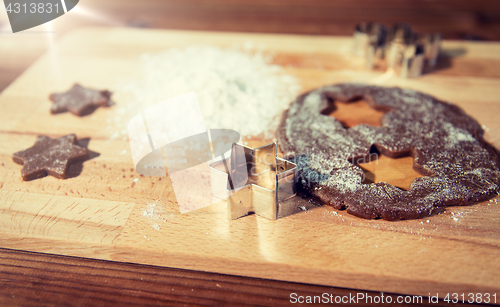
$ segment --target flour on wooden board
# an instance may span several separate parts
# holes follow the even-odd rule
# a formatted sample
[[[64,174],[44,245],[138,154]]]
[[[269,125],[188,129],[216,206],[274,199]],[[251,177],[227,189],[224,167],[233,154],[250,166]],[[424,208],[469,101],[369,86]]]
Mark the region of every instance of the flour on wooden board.
[[[207,128],[221,128],[237,130],[242,136],[252,136],[270,132],[276,129],[279,117],[298,93],[300,88],[296,79],[286,74],[281,66],[271,64],[272,58],[260,52],[248,52],[235,48],[227,49],[211,46],[191,46],[186,48],[174,48],[155,54],[146,54],[141,57],[141,65],[142,73],[134,80],[119,86],[114,91],[114,97],[117,102],[114,108],[114,114],[108,121],[112,139],[120,139],[127,140],[128,134],[127,127],[129,119],[148,107],[172,97],[195,90]]]
[[[167,221],[165,217],[164,218],[164,213],[160,204],[159,203],[161,199],[157,199],[154,203],[147,203],[145,208],[142,213],[141,216],[147,219],[150,223],[152,228],[157,231],[160,231],[161,227],[161,224],[165,223]]]

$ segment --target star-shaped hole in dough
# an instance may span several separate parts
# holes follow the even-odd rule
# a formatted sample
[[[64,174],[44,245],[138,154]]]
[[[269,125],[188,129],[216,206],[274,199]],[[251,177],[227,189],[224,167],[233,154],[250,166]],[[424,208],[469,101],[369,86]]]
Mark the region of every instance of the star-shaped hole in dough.
[[[80,160],[84,160],[90,155],[86,148],[76,145],[76,137],[73,133],[56,139],[45,136],[38,136],[33,146],[25,150],[14,153],[13,158],[14,162],[23,165],[21,172],[23,180],[30,180],[50,175],[62,179],[66,178],[66,173],[69,163]]]
[[[111,103],[110,96],[111,98],[111,92],[104,90],[96,90],[83,87],[76,83],[71,89],[66,92],[51,94],[49,98],[53,103],[51,107],[51,113],[54,114],[60,113],[68,111],[78,116],[82,116],[90,114],[97,108],[101,106],[109,106]]]
[[[362,168],[364,174],[363,183],[366,184],[385,182],[403,190],[408,191],[412,183],[415,178],[423,177],[427,175],[432,175],[429,173],[423,174],[416,170],[414,166],[414,159],[410,153],[399,155],[401,156],[393,157],[382,154],[372,145],[369,156],[363,158],[350,160],[350,162]]]
[[[327,108],[321,111],[321,114],[330,116],[335,118],[347,129],[360,124],[365,124],[376,127],[380,127],[382,116],[390,110],[388,108],[374,107],[365,100],[357,98],[346,102],[336,101],[331,102]]]

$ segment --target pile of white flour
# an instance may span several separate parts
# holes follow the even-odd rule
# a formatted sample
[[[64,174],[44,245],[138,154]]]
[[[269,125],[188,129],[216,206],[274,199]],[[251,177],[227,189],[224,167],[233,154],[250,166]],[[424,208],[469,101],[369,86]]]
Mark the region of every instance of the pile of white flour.
[[[172,49],[156,54],[146,54],[141,57],[142,71],[138,78],[120,86],[115,92],[117,97],[128,97],[127,101],[116,101],[116,117],[109,119],[110,128],[114,131],[112,139],[119,138],[126,139],[128,120],[145,108],[172,97],[192,91],[196,93],[204,119],[207,128],[223,128],[236,130],[243,136],[251,136],[273,132],[277,125],[281,113],[297,95],[300,89],[297,80],[284,72],[283,68],[269,63],[272,59],[259,52],[246,52],[236,49],[226,49],[208,46],[193,46],[181,49]]]

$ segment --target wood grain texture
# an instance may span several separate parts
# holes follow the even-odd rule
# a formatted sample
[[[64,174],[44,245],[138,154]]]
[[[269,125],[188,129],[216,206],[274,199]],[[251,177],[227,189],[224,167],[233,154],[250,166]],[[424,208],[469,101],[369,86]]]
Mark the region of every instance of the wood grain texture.
[[[51,37],[57,38],[74,29],[84,26],[119,26],[213,31],[232,31],[324,35],[352,35],[354,25],[363,21],[378,21],[389,25],[396,22],[409,22],[417,31],[442,32],[447,39],[500,40],[500,2],[493,0],[437,0],[433,1],[355,0],[342,1],[308,0],[281,1],[195,0],[176,1],[172,0],[149,0],[145,1],[123,0],[100,1],[96,0],[81,1],[76,8],[67,15],[52,21],[49,26],[43,25],[11,36],[6,11],[0,9],[0,51],[3,55],[0,59],[0,90],[2,90],[23,72],[45,51],[51,48]],[[454,65],[474,65],[470,71],[477,71],[478,60],[474,62]],[[16,52],[9,52],[9,48],[15,48]]]
[[[500,24],[500,6],[496,0],[479,0],[474,2],[463,0],[412,1],[382,0],[351,0],[335,1],[321,0],[265,1],[211,0],[207,1],[193,0],[180,1],[166,0],[150,0],[138,2],[130,0],[110,1],[87,0],[78,4],[77,8],[69,13],[72,18],[61,18],[53,22],[55,31],[65,31],[85,25],[105,25],[194,30],[255,32],[326,35],[351,35],[355,24],[364,21],[377,21],[391,25],[397,22],[410,22],[417,31],[438,31],[443,33],[447,39],[500,39],[498,32]],[[0,11],[0,29],[8,31],[6,11]],[[44,28],[35,28],[36,31]]]
[[[0,148],[1,220],[0,247],[57,254],[205,271],[385,292],[425,295],[452,292],[500,292],[500,265],[497,261],[500,249],[500,210],[494,201],[466,207],[455,207],[423,220],[393,222],[360,219],[326,206],[316,207],[305,199],[296,202],[309,206],[310,210],[275,221],[269,221],[253,215],[234,221],[227,221],[224,204],[220,203],[186,214],[180,214],[168,178],[141,177],[134,172],[130,156],[121,153],[128,148],[127,139],[112,139],[113,127],[108,127],[107,120],[116,117],[115,108],[101,108],[89,116],[77,118],[70,114],[50,115],[48,94],[69,88],[75,81],[96,88],[109,88],[116,91],[114,98],[117,104],[124,98],[117,86],[121,81],[138,76],[140,53],[160,51],[171,47],[205,44],[227,47],[250,40],[265,45],[267,51],[276,55],[274,61],[286,67],[286,71],[297,78],[305,90],[332,83],[354,81],[385,85],[394,85],[420,90],[455,103],[488,127],[487,138],[498,146],[500,142],[500,127],[498,122],[500,82],[491,66],[497,63],[500,45],[495,43],[446,42],[443,47],[449,66],[414,80],[403,80],[380,71],[363,71],[350,54],[351,38],[290,36],[253,34],[89,28],[76,31],[65,37],[1,94]],[[74,177],[63,181],[49,177],[24,183],[19,176],[20,167],[10,159],[13,152],[31,146],[37,134],[58,136],[64,133],[76,133],[96,155],[81,165]],[[143,215],[149,203],[154,203],[162,219],[152,220]],[[98,206],[92,217],[72,212],[71,207],[88,208]],[[61,214],[42,211],[53,200]],[[123,208],[117,222],[113,218],[116,207]],[[100,234],[112,230],[110,241]],[[477,58],[478,65],[459,65],[454,63],[475,63]],[[85,234],[95,228],[95,237]]]
[[[305,296],[320,296],[324,293],[335,296],[345,297],[361,295],[370,296],[381,296],[379,292],[362,291],[313,285],[299,284],[252,278],[248,278],[168,268],[79,258],[18,251],[5,249],[0,250],[0,304],[11,306],[61,306],[72,305],[84,306],[133,305],[178,306],[290,306],[290,293]],[[445,302],[429,303],[428,298],[422,298],[422,306],[449,306]],[[360,300],[357,304],[343,304],[351,306],[375,306],[379,305],[369,301]],[[385,298],[390,297],[395,303],[399,295],[384,293]],[[415,304],[401,304],[398,306],[410,306]]]

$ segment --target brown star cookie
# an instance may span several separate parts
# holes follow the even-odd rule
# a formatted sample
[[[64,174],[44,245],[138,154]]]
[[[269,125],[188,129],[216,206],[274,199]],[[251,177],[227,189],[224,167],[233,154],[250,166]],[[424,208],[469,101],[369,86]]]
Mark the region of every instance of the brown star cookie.
[[[30,180],[46,176],[48,174],[61,179],[65,179],[68,165],[71,162],[84,159],[88,157],[88,151],[86,148],[76,145],[76,137],[73,133],[56,139],[45,136],[38,136],[33,146],[25,150],[14,153],[13,158],[14,162],[23,165],[21,172],[23,180]]]
[[[69,91],[62,93],[57,93],[51,94],[49,98],[53,103],[51,107],[51,113],[54,114],[60,113],[68,111],[78,116],[86,115],[92,113],[97,107],[104,106],[109,106],[110,100],[111,92],[104,90],[103,91],[85,88],[78,84],[75,84]]]

